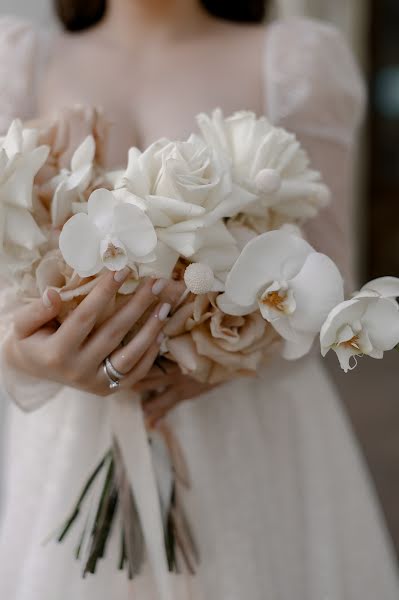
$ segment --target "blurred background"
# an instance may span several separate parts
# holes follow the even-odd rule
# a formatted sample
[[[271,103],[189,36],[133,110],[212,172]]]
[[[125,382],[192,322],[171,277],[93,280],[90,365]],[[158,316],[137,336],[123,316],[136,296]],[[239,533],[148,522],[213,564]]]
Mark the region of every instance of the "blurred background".
[[[359,142],[359,161],[356,180],[356,235],[358,242],[357,264],[361,281],[386,273],[399,276],[399,0],[275,0],[268,18],[304,15],[332,22],[344,32],[358,59],[367,78],[369,93],[369,105],[367,118]],[[329,361],[329,369],[338,386],[369,466],[399,556],[399,393],[398,388],[399,356],[392,352],[382,361],[362,360],[355,371],[346,376],[340,371],[335,360]],[[0,0],[0,14],[15,14],[32,19],[46,27],[54,26],[49,0]]]

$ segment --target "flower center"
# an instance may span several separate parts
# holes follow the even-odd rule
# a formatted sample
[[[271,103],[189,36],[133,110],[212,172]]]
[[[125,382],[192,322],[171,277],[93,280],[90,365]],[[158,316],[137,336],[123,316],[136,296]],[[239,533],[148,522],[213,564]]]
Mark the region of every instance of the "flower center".
[[[125,248],[123,244],[118,240],[107,236],[106,238],[102,240],[100,246],[100,250],[101,258],[103,263],[107,268],[111,270],[118,271],[122,269],[127,265],[128,261],[127,253]]]
[[[261,303],[280,312],[286,312],[286,307],[287,293],[279,291],[273,291],[268,293],[261,299]]]
[[[360,351],[360,344],[359,335],[354,335],[350,340],[344,341],[339,344],[340,345],[346,348]]]
[[[106,250],[103,255],[103,260],[113,260],[119,257],[124,255],[124,252],[122,248],[114,246],[110,241]]]

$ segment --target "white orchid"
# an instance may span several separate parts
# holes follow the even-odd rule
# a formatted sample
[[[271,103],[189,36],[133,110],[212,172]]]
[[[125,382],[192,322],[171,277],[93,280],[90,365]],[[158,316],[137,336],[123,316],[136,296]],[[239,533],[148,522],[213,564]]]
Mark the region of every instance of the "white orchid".
[[[397,303],[389,298],[369,294],[357,297],[340,304],[331,311],[322,327],[320,336],[321,350],[323,357],[332,349],[337,354],[341,367],[346,373],[357,365],[356,356],[367,355],[373,358],[382,359],[385,351],[392,350],[399,342],[399,308]]]
[[[218,306],[228,314],[247,314],[259,308],[262,315],[286,341],[283,355],[289,359],[298,358],[308,352],[326,317],[332,308],[344,299],[342,278],[335,264],[326,256],[317,252],[303,239],[285,231],[274,231],[263,234],[252,240],[246,245],[226,280],[226,292],[218,298]]]
[[[95,141],[93,136],[89,134],[74,153],[71,159],[70,170],[66,169],[62,169],[58,175],[53,180],[51,184],[55,189],[51,205],[51,212],[52,222],[55,227],[62,227],[73,211],[73,204],[77,202],[81,201],[81,196],[88,186],[92,178],[94,170],[94,161],[96,149]]]
[[[149,218],[142,210],[131,204],[123,203],[115,197],[113,193],[105,189],[98,189],[91,194],[88,200],[88,213],[79,213],[70,218],[63,228],[59,240],[59,246],[66,262],[82,277],[94,276],[104,268],[117,271],[129,266],[133,271],[137,270],[137,264],[151,262],[155,257],[153,253],[157,243],[156,232]]]
[[[286,218],[304,220],[315,216],[322,207],[326,206],[329,200],[329,190],[322,182],[320,173],[310,169],[308,156],[294,136],[283,129],[272,126],[265,117],[257,118],[253,112],[244,111],[238,112],[225,119],[221,110],[217,109],[211,115],[201,114],[196,118],[201,132],[208,145],[213,148],[222,163],[231,165],[234,182],[259,197],[259,201],[249,205],[245,212],[255,217],[264,217],[266,209],[272,209]]]
[[[364,285],[358,293],[354,295],[354,297],[373,296],[377,296],[383,298],[394,299],[399,298],[399,278],[392,277],[388,277],[388,276],[375,279],[371,281]]]
[[[221,279],[234,262],[238,255],[237,245],[223,223],[223,219],[237,214],[250,204],[256,200],[256,196],[232,183],[230,170],[220,164],[200,137],[193,135],[185,142],[171,142],[167,140],[158,141],[142,153],[136,148],[130,149],[128,168],[117,185],[116,193],[126,202],[133,203],[147,213],[156,228],[159,240],[176,253],[176,260],[179,255],[194,261],[208,264]]]
[[[0,248],[5,252],[10,253],[15,246],[24,248],[28,250],[34,250],[46,240],[32,215],[33,203],[34,178],[47,159],[49,149],[45,146],[37,147],[38,133],[33,129],[23,129],[22,123],[16,119],[11,125],[6,136],[0,142]]]

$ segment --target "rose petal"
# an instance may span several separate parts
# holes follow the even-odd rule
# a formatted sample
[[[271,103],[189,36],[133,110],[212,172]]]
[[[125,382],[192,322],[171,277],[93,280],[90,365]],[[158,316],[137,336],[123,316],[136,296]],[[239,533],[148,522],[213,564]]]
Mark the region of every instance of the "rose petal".
[[[5,212],[5,239],[10,242],[31,250],[35,249],[46,241],[46,239],[31,214],[24,208],[9,206]]]
[[[93,161],[95,156],[96,146],[94,138],[92,135],[88,135],[85,139],[76,150],[73,155],[71,159],[71,169],[73,173],[83,168],[90,166]]]

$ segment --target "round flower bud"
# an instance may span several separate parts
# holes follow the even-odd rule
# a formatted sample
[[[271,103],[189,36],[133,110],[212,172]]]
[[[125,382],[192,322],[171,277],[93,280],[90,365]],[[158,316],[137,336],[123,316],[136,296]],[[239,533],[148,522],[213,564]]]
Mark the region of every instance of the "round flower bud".
[[[201,263],[193,263],[188,265],[184,274],[184,279],[187,289],[194,294],[198,295],[207,293],[212,291],[214,283],[214,275],[212,269],[208,265]]]
[[[279,173],[274,169],[263,169],[259,171],[255,178],[255,185],[258,192],[264,194],[272,194],[278,191],[281,185],[281,179]]]

